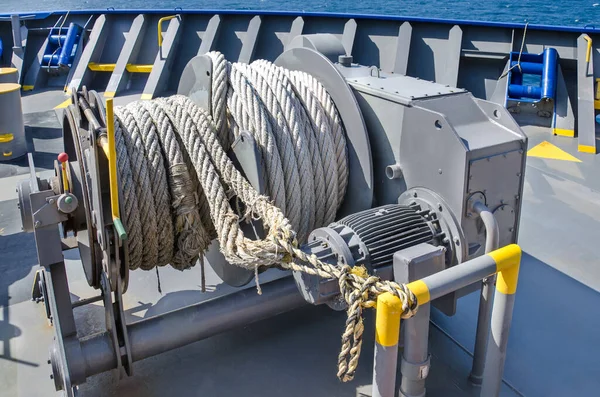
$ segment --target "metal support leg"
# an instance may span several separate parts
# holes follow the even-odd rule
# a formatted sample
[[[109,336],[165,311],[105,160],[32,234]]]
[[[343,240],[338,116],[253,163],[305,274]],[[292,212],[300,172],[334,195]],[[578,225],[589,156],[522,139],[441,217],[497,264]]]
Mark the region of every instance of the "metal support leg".
[[[404,322],[404,348],[401,363],[401,369],[402,377],[399,395],[401,397],[424,397],[426,393],[425,384],[425,380],[428,375],[430,366],[430,360],[428,352],[428,342],[430,311],[430,304],[428,303],[420,306],[416,315]]]
[[[472,369],[469,378],[472,383],[477,385],[481,385],[485,362],[486,348],[490,326],[490,321],[493,299],[495,276],[496,275],[483,279],[481,288],[476,336]],[[481,201],[475,201],[472,206],[474,213],[480,216],[486,229],[486,237],[485,254],[489,253],[498,248],[499,242],[499,231],[497,222],[493,214],[485,204]]]
[[[429,373],[430,363],[428,351],[428,344],[430,309],[430,303],[420,304],[417,314],[403,323],[404,331],[404,347],[401,362],[401,371],[402,377],[399,392],[399,397],[424,397],[426,392],[425,381]],[[395,281],[402,283],[412,282],[442,271],[445,267],[445,250],[441,247],[435,247],[428,244],[421,244],[395,253],[393,263]]]
[[[502,381],[508,341],[509,331],[511,326],[515,296],[514,293],[507,294],[497,290],[495,296],[495,301],[492,314],[491,336],[488,341],[487,350],[481,395],[493,397],[499,395]]]
[[[402,312],[402,303],[399,298],[389,293],[384,293],[378,297],[377,301],[376,324],[376,337],[373,376],[373,384],[372,397],[394,397],[395,393],[396,374],[398,350],[398,345],[400,330],[400,320]]]

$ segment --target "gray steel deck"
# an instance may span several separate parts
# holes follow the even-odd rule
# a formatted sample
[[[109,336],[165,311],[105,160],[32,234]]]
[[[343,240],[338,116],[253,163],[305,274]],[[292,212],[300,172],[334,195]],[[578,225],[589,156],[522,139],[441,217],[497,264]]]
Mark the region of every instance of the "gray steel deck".
[[[600,157],[577,153],[577,140],[553,136],[545,128],[525,127],[530,139],[530,148],[546,140],[582,160],[575,162],[529,157],[528,161],[519,242],[525,251],[509,345],[502,396],[596,396],[600,387],[600,269],[598,263],[598,227],[600,220]],[[345,315],[322,307],[306,307],[134,364],[135,377],[119,379],[118,373],[108,373],[92,377],[80,388],[81,396],[152,396],[175,395],[230,396],[234,395],[291,396],[353,396],[357,386],[371,382],[373,331],[372,316],[367,319],[367,334],[357,378],[349,384],[341,384],[335,376],[336,362]],[[46,322],[42,305],[29,301],[31,285],[37,261],[33,236],[21,232],[14,186],[27,171],[25,159],[0,165],[0,333],[0,396],[53,396],[53,381],[49,379],[48,350],[53,331]],[[459,300],[457,316],[450,318],[434,311],[430,339],[433,366],[428,381],[428,396],[475,396],[479,393],[465,381],[470,368],[470,356],[461,346],[472,351],[475,330],[478,296],[473,294]],[[155,272],[132,272],[130,289],[125,296],[126,314],[130,321],[230,292],[233,288],[223,285],[209,270],[208,279],[209,293],[201,294],[199,268],[182,273],[172,269],[161,269],[162,295],[157,292]],[[50,91],[23,96],[25,119],[38,171],[43,175],[52,173],[52,162],[61,148],[61,128],[54,107],[66,99],[61,91]],[[65,252],[73,300],[92,296],[94,292],[87,285],[75,251]],[[75,311],[80,335],[101,329],[105,317],[102,306],[95,304]],[[261,276],[262,281],[285,275],[276,270]],[[136,95],[116,98],[117,104],[140,97]]]

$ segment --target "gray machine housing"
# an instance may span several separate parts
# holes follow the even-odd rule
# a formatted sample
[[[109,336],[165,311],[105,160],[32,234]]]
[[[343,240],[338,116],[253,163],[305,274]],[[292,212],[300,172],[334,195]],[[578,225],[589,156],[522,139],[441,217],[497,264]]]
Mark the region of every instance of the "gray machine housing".
[[[377,205],[392,203],[409,204],[418,203],[438,213],[452,231],[447,233],[453,254],[448,265],[454,265],[483,254],[486,234],[481,220],[468,212],[468,200],[473,194],[482,193],[486,204],[497,216],[501,246],[516,242],[517,238],[520,203],[525,165],[527,139],[506,109],[493,103],[478,99],[463,90],[409,77],[379,73],[375,77],[369,68],[354,65],[350,67],[338,66],[339,70],[346,76],[354,92],[366,123],[373,157],[374,199]],[[435,305],[449,316],[456,312],[456,299],[478,287],[474,286],[440,299]]]
[[[298,37],[288,45],[287,51],[275,62],[285,67],[302,70],[317,76],[323,73],[318,62],[297,62],[314,52],[331,61],[350,86],[361,112],[367,132],[373,183],[372,208],[395,203],[412,206],[431,212],[439,222],[444,235],[443,242],[447,247],[446,266],[452,266],[483,254],[486,235],[485,228],[480,218],[469,212],[469,198],[483,198],[485,205],[493,211],[499,226],[499,247],[517,241],[526,156],[527,138],[508,111],[500,105],[476,98],[465,90],[411,77],[384,72],[377,68],[353,63],[342,42],[333,35],[315,34]],[[456,312],[456,299],[478,288],[478,283],[439,299],[434,304],[448,316]],[[364,194],[358,191],[352,195]]]

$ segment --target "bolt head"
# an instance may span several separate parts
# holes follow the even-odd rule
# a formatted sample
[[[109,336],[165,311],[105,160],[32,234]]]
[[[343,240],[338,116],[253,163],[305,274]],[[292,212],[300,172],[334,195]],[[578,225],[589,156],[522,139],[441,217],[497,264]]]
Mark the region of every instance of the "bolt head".
[[[34,226],[36,228],[40,227],[41,226],[41,222],[39,221],[35,221]]]
[[[49,205],[50,204],[54,204],[55,200],[51,198],[48,200]]]

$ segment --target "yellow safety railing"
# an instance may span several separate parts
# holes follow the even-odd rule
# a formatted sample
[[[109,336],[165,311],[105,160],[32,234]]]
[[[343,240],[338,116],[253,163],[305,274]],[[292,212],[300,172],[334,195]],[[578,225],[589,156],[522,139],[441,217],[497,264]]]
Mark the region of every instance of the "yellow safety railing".
[[[587,42],[586,62],[587,63],[589,63],[591,58],[592,44],[592,40],[588,35],[584,35],[584,37],[583,37]]]
[[[175,18],[179,16],[177,15],[170,15],[172,16],[168,16],[160,18],[158,22],[158,31],[157,29],[158,35],[158,43],[159,49],[161,48],[163,43],[162,32],[162,23],[164,22]]]
[[[433,300],[478,281],[483,274],[490,276],[497,273],[495,302],[492,311],[492,331],[499,335],[501,329],[510,328],[521,259],[521,249],[517,244],[511,244],[504,247],[419,280],[407,284],[406,286],[415,296],[418,306],[423,306]],[[396,368],[389,369],[389,365],[395,366],[400,333],[400,328],[404,302],[398,297],[389,292],[385,292],[377,297],[376,314],[376,349],[373,379],[373,389],[378,391],[376,395],[384,396],[380,391],[386,391],[385,395],[393,395],[387,392],[394,389]],[[505,331],[499,341],[488,342],[486,353],[486,364],[489,357],[491,367],[503,368],[508,335]],[[484,377],[482,396],[495,395],[489,393],[501,384],[502,373]],[[408,336],[408,342],[405,338],[405,343],[409,343],[412,337]]]

